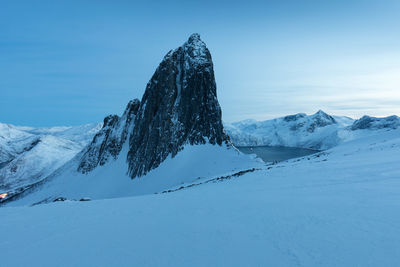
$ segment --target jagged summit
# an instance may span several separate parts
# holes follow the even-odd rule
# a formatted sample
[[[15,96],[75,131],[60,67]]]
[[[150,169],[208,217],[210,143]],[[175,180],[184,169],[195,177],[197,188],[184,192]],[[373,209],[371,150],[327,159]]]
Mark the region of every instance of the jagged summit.
[[[312,122],[308,128],[307,130],[310,132],[315,132],[313,131],[317,128],[323,127],[334,124],[337,124],[336,120],[330,115],[321,110],[320,110],[315,113],[316,114],[311,115],[313,121]]]
[[[130,149],[128,154],[129,172],[132,177],[140,176],[155,168],[170,155],[173,157],[182,149],[184,144],[203,144],[208,143],[220,145],[229,139],[223,129],[221,118],[221,109],[217,99],[216,86],[211,55],[205,44],[200,38],[200,34],[193,34],[182,46],[167,53],[147,85],[135,122],[135,126],[130,137]]]
[[[200,38],[200,34],[196,33],[194,33],[189,37],[188,42],[189,43],[200,42],[204,44]]]
[[[327,113],[320,109],[313,115],[325,116],[329,116]]]
[[[174,53],[181,52],[184,54],[184,59],[186,63],[185,68],[195,67],[198,65],[203,65],[212,64],[211,55],[205,43],[201,39],[199,34],[193,33],[189,38],[182,46],[175,49],[169,51],[163,60],[169,59]]]
[[[186,144],[192,145],[209,143],[215,145],[222,145],[228,138],[224,131],[221,119],[221,109],[217,99],[216,86],[211,55],[204,42],[200,39],[200,35],[195,33],[181,46],[168,52],[149,81],[141,101],[135,100],[130,102],[121,118],[116,115],[105,117],[103,129],[94,138],[83,154],[78,169],[81,173],[88,173],[99,165],[104,165],[110,158],[117,159],[125,142],[129,139],[129,148],[126,157],[129,168],[128,172],[132,179],[143,175],[160,165],[170,154],[173,158]]]

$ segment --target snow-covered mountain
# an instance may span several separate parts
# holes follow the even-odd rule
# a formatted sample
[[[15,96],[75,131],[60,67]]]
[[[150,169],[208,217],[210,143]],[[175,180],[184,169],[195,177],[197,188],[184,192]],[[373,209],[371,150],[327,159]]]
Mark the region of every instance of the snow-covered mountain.
[[[230,142],[223,128],[221,117],[221,109],[218,102],[211,54],[198,34],[193,34],[182,46],[167,53],[147,85],[146,89],[141,101],[136,99],[130,102],[122,116],[110,115],[105,118],[103,128],[96,134],[91,143],[68,163],[41,182],[32,186],[17,196],[10,196],[9,200],[24,197],[17,202],[24,204],[30,204],[42,201],[50,201],[58,197],[76,198],[89,197],[97,199],[155,193],[175,185],[202,178],[228,174],[262,165],[252,156],[241,154]]]
[[[0,192],[11,192],[37,182],[44,178],[71,159],[86,146],[101,127],[101,124],[91,124],[69,127],[61,127],[41,128],[23,127],[0,123]]]
[[[400,119],[396,116],[392,116],[384,118],[377,118],[365,116],[358,120],[354,120],[348,117],[328,115],[321,110],[312,115],[308,115],[301,113],[270,120],[263,121],[247,120],[228,124],[224,124],[225,129],[230,137],[232,142],[238,146],[258,146],[263,145],[278,146],[297,147],[324,150],[336,146],[341,143],[365,136],[369,135],[373,135],[379,132],[398,128],[400,124]]]
[[[400,127],[400,119],[398,116],[392,115],[394,116],[390,116],[381,118],[372,117],[368,116],[364,116],[360,119],[355,121],[351,127],[351,130],[355,131],[358,130],[371,130],[392,129],[396,129]]]

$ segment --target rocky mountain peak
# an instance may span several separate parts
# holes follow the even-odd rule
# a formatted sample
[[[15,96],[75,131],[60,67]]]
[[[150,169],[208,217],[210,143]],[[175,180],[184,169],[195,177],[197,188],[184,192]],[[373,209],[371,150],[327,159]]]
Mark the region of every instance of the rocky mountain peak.
[[[321,110],[320,110],[315,113],[316,114],[311,115],[312,121],[310,125],[308,126],[307,131],[309,132],[313,132],[316,130],[315,129],[323,127],[334,124],[337,124],[336,120],[330,115]]]
[[[143,175],[155,168],[170,155],[174,157],[186,144],[203,144],[208,143],[222,145],[228,138],[223,129],[221,118],[221,109],[217,99],[216,86],[211,55],[205,44],[198,34],[193,34],[182,46],[169,52],[164,58],[149,82],[144,93],[138,113],[135,120],[135,126],[130,137],[130,150],[128,154],[129,172],[132,178]]]
[[[96,166],[105,164],[111,158],[117,159],[125,142],[129,139],[129,151],[127,155],[128,173],[133,178],[144,175],[151,170],[157,167],[169,156],[173,157],[187,145],[209,144],[217,145],[228,144],[229,137],[224,132],[221,117],[221,109],[217,99],[216,86],[211,55],[205,44],[200,38],[200,34],[192,34],[182,46],[168,52],[159,65],[148,83],[141,101],[137,100],[130,101],[121,117],[112,115],[105,118],[103,127],[84,152],[78,170],[83,173],[93,170]]]
[[[189,43],[194,43],[198,42],[196,43],[201,42],[203,45],[204,43],[200,38],[200,34],[196,33],[194,33],[189,37],[188,42]]]
[[[322,117],[327,118],[331,117],[331,116],[327,114],[327,113],[322,110],[319,110],[312,116],[317,117]]]

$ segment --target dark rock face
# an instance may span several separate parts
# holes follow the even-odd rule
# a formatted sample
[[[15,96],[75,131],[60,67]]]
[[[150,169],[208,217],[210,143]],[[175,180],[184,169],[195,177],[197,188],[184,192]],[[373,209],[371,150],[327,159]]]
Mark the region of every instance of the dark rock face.
[[[336,120],[331,116],[321,110],[319,110],[319,111],[312,115],[312,122],[307,129],[308,132],[314,132],[316,128],[324,127],[329,125],[336,124],[337,124]]]
[[[283,120],[287,122],[294,121],[299,120],[297,119],[303,118],[307,116],[305,113],[297,113],[299,114],[285,116],[283,119]]]
[[[110,157],[116,159],[121,151],[123,143],[127,140],[128,133],[132,130],[134,121],[140,105],[140,101],[136,99],[129,102],[122,117],[115,115],[110,115],[105,118],[102,129],[96,134],[91,143],[86,149],[79,164],[78,171],[85,173],[89,172],[99,165],[103,165],[108,161]]]
[[[394,115],[389,117],[379,118],[367,116],[364,116],[360,119],[355,121],[351,127],[351,130],[374,129],[381,129],[385,128],[390,129],[397,129],[400,125],[400,118]]]
[[[111,158],[116,159],[120,153],[123,145],[129,135],[129,151],[127,155],[127,161],[129,168],[128,172],[131,178],[140,177],[161,164],[170,154],[173,158],[186,144],[204,144],[209,143],[215,145],[229,144],[229,138],[224,131],[221,118],[221,109],[217,99],[216,86],[211,55],[205,44],[198,34],[193,34],[183,46],[169,52],[164,58],[158,67],[147,85],[142,101],[136,100],[130,102],[121,118],[115,115],[111,115],[105,118],[103,127],[83,154],[78,170],[83,173],[89,172],[99,165],[103,165]]]
[[[193,34],[184,45],[167,53],[147,85],[134,125],[134,128],[130,136],[130,149],[128,155],[129,173],[132,178],[140,176],[155,168],[171,154],[173,158],[186,144],[203,144],[208,143],[222,145],[228,138],[224,131],[221,118],[221,110],[217,99],[216,86],[211,55],[205,44],[198,34]]]

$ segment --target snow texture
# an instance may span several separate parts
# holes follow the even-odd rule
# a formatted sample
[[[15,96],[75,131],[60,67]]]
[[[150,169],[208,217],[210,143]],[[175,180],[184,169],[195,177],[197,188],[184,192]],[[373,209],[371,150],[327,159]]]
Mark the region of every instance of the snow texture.
[[[0,208],[0,237],[1,265],[8,266],[116,266],[373,266],[397,266],[400,259],[400,194],[400,134],[399,130],[392,130],[354,140],[312,156],[280,163],[230,179],[190,187],[171,193],[84,202],[68,201],[30,207]]]

